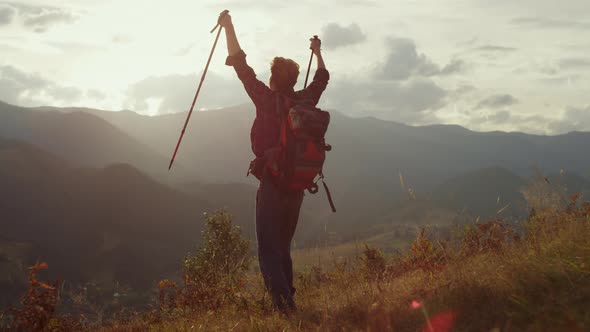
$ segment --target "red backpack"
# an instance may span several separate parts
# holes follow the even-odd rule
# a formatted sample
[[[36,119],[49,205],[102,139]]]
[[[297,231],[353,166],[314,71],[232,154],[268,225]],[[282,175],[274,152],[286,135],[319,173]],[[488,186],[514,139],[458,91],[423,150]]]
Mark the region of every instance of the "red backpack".
[[[323,167],[326,156],[326,152],[331,150],[331,146],[326,144],[324,139],[330,120],[330,114],[312,105],[295,103],[286,97],[286,110],[280,107],[280,94],[277,98],[277,109],[279,113],[280,129],[280,141],[278,147],[269,153],[266,166],[272,176],[278,180],[278,185],[287,190],[307,190],[313,194],[319,192],[317,182],[321,180],[327,195],[332,211],[336,211],[330,192],[324,181]]]

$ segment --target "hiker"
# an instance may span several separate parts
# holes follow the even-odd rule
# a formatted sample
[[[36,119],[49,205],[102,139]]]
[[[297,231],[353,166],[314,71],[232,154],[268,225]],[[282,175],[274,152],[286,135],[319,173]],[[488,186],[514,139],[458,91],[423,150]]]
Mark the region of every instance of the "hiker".
[[[266,287],[271,294],[274,307],[283,312],[295,311],[292,262],[290,252],[292,239],[295,231],[304,194],[303,190],[286,190],[279,186],[268,165],[269,155],[278,145],[281,131],[279,113],[288,111],[288,105],[295,103],[309,103],[316,106],[328,83],[329,74],[325,67],[321,52],[321,40],[312,37],[310,47],[317,60],[317,70],[313,79],[308,87],[300,91],[293,91],[299,74],[299,66],[295,61],[281,57],[275,57],[271,64],[271,75],[268,86],[258,79],[254,71],[246,62],[246,55],[239,45],[230,15],[225,12],[220,15],[219,23],[225,30],[227,42],[228,54],[226,65],[233,66],[247,93],[256,107],[256,115],[251,132],[251,145],[256,158],[251,164],[249,172],[256,176],[260,181],[256,199],[256,229],[259,263]]]

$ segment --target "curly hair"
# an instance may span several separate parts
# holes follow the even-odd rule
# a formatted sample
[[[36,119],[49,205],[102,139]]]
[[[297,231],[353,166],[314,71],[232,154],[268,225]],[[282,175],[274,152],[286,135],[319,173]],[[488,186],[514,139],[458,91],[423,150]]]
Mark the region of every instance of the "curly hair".
[[[271,63],[271,80],[276,87],[279,91],[283,91],[291,89],[295,86],[299,73],[299,65],[295,61],[281,57],[275,57]]]

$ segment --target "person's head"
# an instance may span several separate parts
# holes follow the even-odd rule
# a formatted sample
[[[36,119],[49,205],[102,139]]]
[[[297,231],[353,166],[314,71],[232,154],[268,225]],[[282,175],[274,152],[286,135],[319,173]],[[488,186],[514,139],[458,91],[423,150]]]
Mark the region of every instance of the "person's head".
[[[269,83],[271,90],[276,91],[287,91],[292,89],[296,84],[299,73],[299,65],[295,61],[281,57],[275,57],[271,63],[271,75]]]

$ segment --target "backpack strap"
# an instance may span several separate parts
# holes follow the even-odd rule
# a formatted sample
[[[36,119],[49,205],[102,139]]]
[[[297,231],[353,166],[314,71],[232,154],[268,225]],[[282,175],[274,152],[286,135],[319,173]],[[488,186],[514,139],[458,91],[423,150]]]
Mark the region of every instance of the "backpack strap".
[[[336,213],[336,209],[332,198],[331,193],[329,189],[322,176],[322,183],[326,192],[329,202],[330,205],[333,213]]]
[[[282,146],[287,139],[287,115],[284,110],[281,109],[281,97],[284,97],[280,92],[276,92],[276,109],[277,115],[279,122],[279,135],[278,140],[279,146]],[[286,159],[285,151],[281,150],[280,155],[280,159],[278,160],[279,174],[277,181],[280,185],[284,184],[284,180],[286,177],[286,169],[288,162]]]

